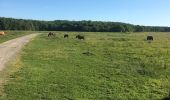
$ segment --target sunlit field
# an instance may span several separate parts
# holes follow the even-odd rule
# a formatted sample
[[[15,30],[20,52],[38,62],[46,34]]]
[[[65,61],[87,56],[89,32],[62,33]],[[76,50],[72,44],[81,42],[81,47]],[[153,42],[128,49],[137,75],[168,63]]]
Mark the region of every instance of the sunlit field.
[[[0,43],[13,39],[19,37],[26,35],[27,35],[34,32],[35,31],[4,31],[5,33],[5,35],[0,35]]]
[[[27,45],[24,48],[19,57],[18,56],[19,61],[13,63],[9,66],[18,68],[16,72],[11,74],[5,86],[0,98],[3,100],[128,100],[158,100],[168,96],[170,91],[170,33],[104,33],[83,32],[79,33],[75,32],[55,32],[56,36],[54,37],[47,37],[47,33],[43,33],[37,37]],[[74,37],[78,34],[81,34],[85,36],[85,40],[79,40]],[[155,39],[152,41],[146,41],[147,35],[152,35]],[[63,38],[64,33],[69,33],[69,39]]]

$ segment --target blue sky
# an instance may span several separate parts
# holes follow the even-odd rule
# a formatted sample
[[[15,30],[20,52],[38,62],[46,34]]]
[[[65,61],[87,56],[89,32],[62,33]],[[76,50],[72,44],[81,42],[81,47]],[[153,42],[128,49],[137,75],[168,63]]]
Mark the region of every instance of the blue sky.
[[[60,20],[58,19],[65,20],[88,20],[103,21],[124,22],[134,24],[142,25],[163,26],[170,26],[170,0],[0,0],[0,16],[3,17],[21,18],[26,19],[48,20]]]

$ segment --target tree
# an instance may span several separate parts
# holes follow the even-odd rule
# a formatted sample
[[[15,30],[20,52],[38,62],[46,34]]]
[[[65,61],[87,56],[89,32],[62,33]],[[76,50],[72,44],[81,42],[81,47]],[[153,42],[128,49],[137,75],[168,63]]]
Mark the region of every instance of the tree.
[[[129,24],[117,22],[110,22],[92,21],[72,21],[64,20],[46,21],[30,20],[18,19],[8,18],[0,17],[0,30],[20,30],[45,31],[79,31],[96,32],[134,32],[132,31],[137,32],[170,32],[170,27],[160,27],[146,26],[142,26]]]

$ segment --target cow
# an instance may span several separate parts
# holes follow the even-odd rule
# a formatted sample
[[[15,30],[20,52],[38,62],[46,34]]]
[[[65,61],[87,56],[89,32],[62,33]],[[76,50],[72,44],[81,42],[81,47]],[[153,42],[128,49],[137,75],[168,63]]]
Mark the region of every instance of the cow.
[[[80,35],[77,35],[76,38],[77,38],[81,40],[81,39],[84,40],[85,39],[84,36]]]
[[[48,37],[53,36],[55,36],[54,33],[50,32],[48,33]]]
[[[0,35],[5,35],[5,32],[1,31],[0,30]]]
[[[153,36],[147,36],[147,40],[153,40]]]
[[[64,38],[68,38],[70,36],[68,34],[64,34]]]

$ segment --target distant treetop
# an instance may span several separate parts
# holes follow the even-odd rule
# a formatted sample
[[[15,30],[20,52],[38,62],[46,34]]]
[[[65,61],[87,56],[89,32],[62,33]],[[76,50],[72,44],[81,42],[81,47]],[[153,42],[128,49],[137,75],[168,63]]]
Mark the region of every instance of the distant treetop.
[[[60,20],[48,21],[30,20],[19,19],[9,18],[0,17],[0,30],[21,30],[38,31],[77,31],[94,32],[170,32],[170,27],[149,26],[142,26],[130,24],[118,22],[111,22],[93,21],[76,21]]]

